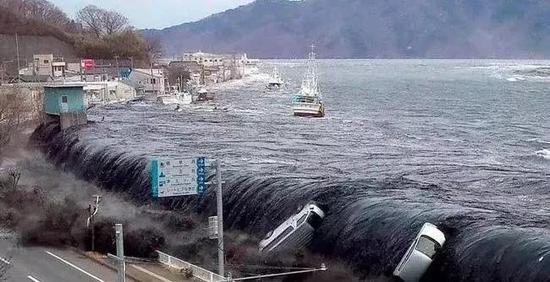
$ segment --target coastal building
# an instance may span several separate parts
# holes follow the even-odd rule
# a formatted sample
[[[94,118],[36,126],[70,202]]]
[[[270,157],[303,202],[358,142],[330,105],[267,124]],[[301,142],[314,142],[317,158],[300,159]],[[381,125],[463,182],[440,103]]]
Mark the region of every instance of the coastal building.
[[[53,78],[60,77],[65,77],[66,63],[62,57],[56,57],[52,54],[33,54],[32,71],[32,75],[39,76],[48,76]]]
[[[165,88],[167,84],[163,69],[133,69],[130,73],[128,78],[132,84],[137,85],[142,88],[145,94],[164,95],[165,93]]]
[[[256,68],[257,60],[249,59],[246,54],[220,54],[206,53],[199,51],[200,52],[188,53],[184,53],[180,60],[175,62],[181,65],[185,65],[191,74],[191,80],[197,84],[210,84],[217,83],[233,79],[239,79],[249,73],[252,68]]]
[[[41,76],[41,75],[48,76],[53,76],[53,69],[52,65],[53,59],[53,54],[36,54],[34,55],[33,56],[33,61],[32,66],[33,74]]]
[[[137,95],[137,90],[133,86],[128,84],[123,80],[114,80],[116,81],[94,82],[85,82],[84,86],[84,90],[86,93],[86,97],[89,104],[104,104],[127,101],[134,99]]]
[[[63,130],[72,126],[87,124],[87,118],[86,111],[88,106],[86,96],[83,85],[75,84],[63,84],[61,85],[48,85],[44,87],[44,98],[43,107],[45,114],[51,117],[59,117],[60,125]]]
[[[83,85],[71,84],[64,84],[62,85],[48,85],[44,86],[44,113],[51,115],[60,115],[61,113],[76,112],[85,112],[87,108],[87,102]]]
[[[200,52],[190,53],[184,53],[183,56],[182,60],[185,61],[191,61],[195,62],[201,66],[208,67],[216,67],[223,66],[225,61],[229,58],[228,57],[220,54],[206,53],[199,51]]]

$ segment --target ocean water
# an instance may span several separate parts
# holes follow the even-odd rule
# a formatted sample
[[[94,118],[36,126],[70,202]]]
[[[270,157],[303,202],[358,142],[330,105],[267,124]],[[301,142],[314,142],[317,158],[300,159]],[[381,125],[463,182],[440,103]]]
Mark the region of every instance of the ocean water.
[[[550,121],[550,77],[546,75],[550,61],[432,60],[319,60],[321,90],[327,110],[325,119],[292,117],[291,98],[298,91],[305,61],[270,61],[262,63],[261,70],[267,74],[276,65],[287,83],[283,89],[274,92],[266,89],[267,75],[261,74],[214,87],[216,98],[215,104],[192,105],[179,111],[149,101],[93,108],[88,118],[97,122],[61,138],[56,152],[49,152],[51,157],[77,171],[94,159],[98,167],[97,175],[89,171],[81,175],[93,179],[105,177],[107,167],[122,175],[127,162],[140,171],[124,184],[142,196],[147,195],[147,159],[158,157],[190,157],[202,155],[223,160],[224,167],[227,226],[261,236],[295,211],[297,206],[311,200],[319,202],[327,211],[327,218],[315,238],[311,249],[347,262],[364,275],[390,274],[421,225],[427,221],[437,224],[446,233],[448,240],[425,279],[431,281],[548,281],[550,276]],[[106,188],[124,190],[114,179],[106,182]],[[188,202],[175,200],[174,208],[183,207]]]

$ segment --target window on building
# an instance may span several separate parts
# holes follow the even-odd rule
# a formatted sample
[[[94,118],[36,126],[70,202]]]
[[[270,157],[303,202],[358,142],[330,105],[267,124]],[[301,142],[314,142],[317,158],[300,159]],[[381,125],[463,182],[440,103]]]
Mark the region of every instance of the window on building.
[[[48,64],[49,62],[49,60],[44,60],[44,64]]]
[[[151,84],[156,84],[156,79],[154,78],[152,79],[151,80]]]
[[[62,103],[68,103],[68,96],[63,96],[61,97]]]

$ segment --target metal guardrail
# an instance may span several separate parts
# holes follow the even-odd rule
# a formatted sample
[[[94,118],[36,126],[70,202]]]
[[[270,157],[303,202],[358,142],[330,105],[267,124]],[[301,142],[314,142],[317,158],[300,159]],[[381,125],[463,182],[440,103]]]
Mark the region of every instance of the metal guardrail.
[[[228,281],[226,278],[213,272],[182,260],[157,250],[158,256],[158,260],[160,263],[176,269],[188,269],[192,271],[192,275],[197,278],[203,281],[209,282],[213,282]]]

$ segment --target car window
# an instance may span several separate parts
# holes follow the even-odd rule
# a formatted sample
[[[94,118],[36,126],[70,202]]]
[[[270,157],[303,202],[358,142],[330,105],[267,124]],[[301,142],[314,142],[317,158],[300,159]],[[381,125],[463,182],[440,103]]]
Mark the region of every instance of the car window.
[[[279,235],[270,243],[265,247],[265,250],[269,250],[273,247],[279,244],[281,240],[285,238],[288,234],[292,233],[294,229],[292,226],[290,226],[286,229]]]
[[[298,219],[297,223],[297,227],[298,226],[305,222],[306,219],[308,215],[307,213],[303,215]]]
[[[436,253],[440,247],[440,244],[434,240],[424,235],[422,235],[419,240],[417,244],[415,249],[419,251],[427,256],[431,259]]]

